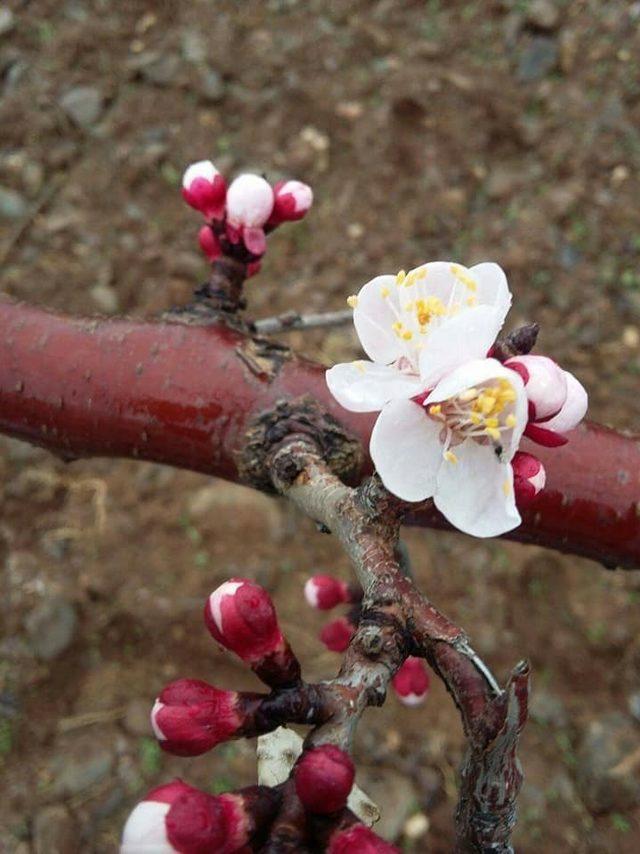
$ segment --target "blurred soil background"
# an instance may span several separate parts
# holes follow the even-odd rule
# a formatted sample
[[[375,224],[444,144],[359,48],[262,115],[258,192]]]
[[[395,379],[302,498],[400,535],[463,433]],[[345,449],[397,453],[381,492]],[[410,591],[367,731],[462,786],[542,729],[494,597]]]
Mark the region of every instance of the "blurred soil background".
[[[305,222],[283,228],[271,238],[263,273],[247,287],[253,314],[338,308],[367,278],[441,257],[470,264],[492,258],[506,269],[515,297],[511,324],[534,319],[542,323],[541,348],[577,374],[591,392],[591,417],[619,428],[638,427],[640,407],[640,3],[626,0],[469,0],[414,2],[391,0],[145,1],[17,0],[0,5],[0,290],[11,296],[76,313],[148,315],[185,301],[207,272],[195,243],[199,218],[180,201],[179,182],[186,163],[210,156],[222,171],[260,170],[272,179],[292,175],[313,184],[317,202]],[[5,854],[114,853],[126,814],[146,790],[176,774],[215,793],[255,781],[255,744],[238,741],[192,761],[164,756],[151,736],[147,712],[163,684],[182,675],[236,688],[256,685],[240,665],[217,652],[202,625],[201,608],[208,591],[232,574],[250,575],[270,588],[309,679],[329,677],[341,663],[316,640],[324,619],[303,604],[302,586],[311,571],[349,575],[345,560],[333,543],[280,502],[203,476],[131,461],[91,460],[65,465],[41,450],[0,438],[0,775],[0,850]],[[637,852],[640,848],[640,576],[518,544],[476,541],[451,534],[409,531],[406,537],[419,581],[438,605],[462,626],[502,679],[520,657],[533,662],[535,695],[521,754],[526,773],[516,843],[519,852]],[[360,784],[384,809],[382,832],[409,851],[449,852],[462,736],[458,718],[439,683],[423,709],[407,710],[391,695],[383,709],[368,712],[356,740]],[[353,333],[344,330],[288,336],[292,345],[329,364],[358,352]]]

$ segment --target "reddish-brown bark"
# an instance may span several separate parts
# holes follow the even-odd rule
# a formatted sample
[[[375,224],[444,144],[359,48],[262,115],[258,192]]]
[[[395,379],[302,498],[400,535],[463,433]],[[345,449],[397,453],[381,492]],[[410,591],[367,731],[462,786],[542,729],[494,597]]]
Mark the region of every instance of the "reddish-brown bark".
[[[244,333],[218,325],[197,325],[178,321],[92,320],[71,318],[6,300],[0,300],[0,432],[38,444],[69,458],[92,456],[136,457],[238,480],[237,459],[244,446],[246,431],[256,417],[282,400],[309,394],[361,440],[366,449],[374,416],[346,412],[333,400],[326,387],[322,367],[294,355],[256,345]],[[588,422],[571,434],[571,441],[561,449],[530,448],[547,466],[547,487],[524,514],[524,523],[511,537],[594,558],[609,565],[640,566],[640,440]],[[445,526],[436,511],[423,511],[413,520],[420,524]]]

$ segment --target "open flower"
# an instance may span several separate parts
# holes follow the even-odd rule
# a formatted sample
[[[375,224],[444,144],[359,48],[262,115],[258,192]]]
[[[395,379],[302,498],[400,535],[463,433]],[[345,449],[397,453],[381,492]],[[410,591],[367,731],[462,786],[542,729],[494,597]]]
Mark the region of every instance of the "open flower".
[[[476,359],[462,365],[445,376],[422,401],[396,399],[384,407],[373,429],[370,448],[375,466],[386,487],[403,500],[418,501],[433,497],[435,505],[451,524],[463,531],[481,537],[497,536],[518,526],[521,520],[515,502],[511,461],[516,452],[527,421],[527,399],[521,376],[493,359]]]
[[[334,366],[327,372],[327,382],[334,397],[347,409],[361,412],[381,410],[390,401],[408,399],[431,387],[448,372],[469,360],[486,356],[497,336],[511,304],[511,297],[504,272],[496,263],[482,263],[468,269],[458,264],[432,261],[405,274],[379,276],[368,282],[350,302],[354,309],[354,324],[362,346],[372,361],[363,360]]]

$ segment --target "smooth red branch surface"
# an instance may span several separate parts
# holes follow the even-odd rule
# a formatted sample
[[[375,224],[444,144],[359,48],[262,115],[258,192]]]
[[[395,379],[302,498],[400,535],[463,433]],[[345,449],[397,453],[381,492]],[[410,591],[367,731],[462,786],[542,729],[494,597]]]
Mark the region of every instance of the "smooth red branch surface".
[[[238,459],[246,444],[246,431],[258,416],[283,400],[311,395],[361,441],[366,449],[375,416],[346,412],[333,400],[325,385],[323,367],[219,325],[191,325],[181,322],[147,322],[124,319],[104,320],[74,319],[0,298],[0,432],[35,443],[69,458],[96,456],[130,457],[161,462],[238,481]],[[571,434],[571,441],[561,449],[528,448],[543,460],[547,473],[547,486],[524,514],[524,524],[510,537],[597,559],[611,566],[640,567],[640,439],[587,422]],[[436,511],[422,511],[411,521],[421,524],[448,527]]]

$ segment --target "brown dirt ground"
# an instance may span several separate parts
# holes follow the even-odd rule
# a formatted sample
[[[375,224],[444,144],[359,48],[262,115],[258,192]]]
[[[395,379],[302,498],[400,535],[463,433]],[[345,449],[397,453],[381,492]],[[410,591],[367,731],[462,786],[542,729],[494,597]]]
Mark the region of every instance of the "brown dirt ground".
[[[623,429],[638,425],[640,354],[640,4],[622,1],[558,0],[559,24],[544,35],[527,21],[531,3],[381,0],[198,2],[14,0],[15,29],[0,37],[0,183],[27,199],[29,214],[1,224],[2,291],[72,312],[122,311],[145,315],[184,300],[206,271],[194,246],[197,219],[180,201],[176,186],[185,163],[208,156],[227,171],[250,168],[300,177],[313,185],[317,202],[308,220],[273,236],[263,273],[250,284],[249,298],[256,317],[287,309],[333,309],[372,275],[447,256],[465,263],[491,258],[505,266],[516,298],[512,321],[539,320],[544,350],[575,371],[591,390],[591,416]],[[125,816],[143,790],[175,774],[215,791],[254,781],[254,746],[240,742],[193,761],[160,756],[152,740],[122,720],[131,699],[150,703],[166,680],[188,674],[234,688],[253,684],[243,670],[214,650],[201,624],[200,605],[211,588],[234,572],[252,575],[270,587],[309,678],[331,675],[340,662],[315,639],[323,621],[302,604],[301,588],[309,571],[349,572],[335,545],[279,503],[198,475],[132,462],[84,461],[66,467],[41,451],[0,440],[0,536],[7,548],[2,594],[0,693],[9,712],[1,719],[0,851],[30,852],[34,818],[43,805],[58,801],[54,760],[103,745],[110,769],[93,785],[66,799],[84,852],[114,852]],[[622,806],[597,816],[589,812],[576,793],[576,745],[587,722],[612,709],[627,715],[628,696],[640,687],[640,578],[534,548],[431,532],[406,534],[418,578],[438,605],[464,626],[501,678],[521,656],[532,659],[535,683],[565,703],[570,724],[529,723],[520,752],[527,775],[516,842],[520,852],[631,852],[640,849],[640,810]],[[358,740],[358,762],[369,769],[364,781],[384,806],[411,779],[413,788],[395,810],[426,813],[430,830],[406,851],[449,852],[461,731],[448,699],[438,684],[423,711],[404,710],[395,699],[367,715]],[[29,648],[24,621],[28,612],[55,591],[76,605],[80,618],[73,644],[53,662],[36,661]],[[97,86],[105,98],[102,116],[85,131],[73,126],[59,104],[59,97],[76,85]],[[291,344],[328,362],[357,352],[352,333],[336,329],[329,336],[290,334]],[[219,97],[202,94],[202,62],[221,74]],[[521,76],[534,51],[552,58],[527,81]],[[97,724],[77,716],[105,712]]]

